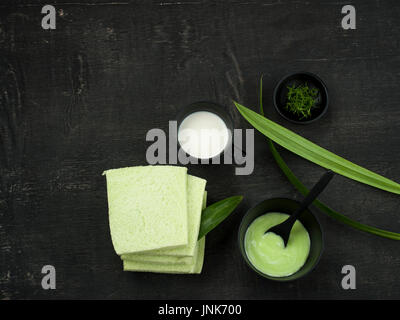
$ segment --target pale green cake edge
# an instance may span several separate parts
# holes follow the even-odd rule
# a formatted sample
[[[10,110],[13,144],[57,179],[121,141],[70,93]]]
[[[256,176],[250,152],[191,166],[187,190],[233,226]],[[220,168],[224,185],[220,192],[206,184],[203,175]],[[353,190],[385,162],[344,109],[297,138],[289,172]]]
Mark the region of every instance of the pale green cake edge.
[[[200,274],[202,270],[204,262],[205,242],[205,237],[204,237],[198,241],[198,250],[194,265],[176,264],[168,264],[170,265],[162,264],[157,264],[142,262],[123,260],[123,271],[144,272],[158,273],[179,274]]]

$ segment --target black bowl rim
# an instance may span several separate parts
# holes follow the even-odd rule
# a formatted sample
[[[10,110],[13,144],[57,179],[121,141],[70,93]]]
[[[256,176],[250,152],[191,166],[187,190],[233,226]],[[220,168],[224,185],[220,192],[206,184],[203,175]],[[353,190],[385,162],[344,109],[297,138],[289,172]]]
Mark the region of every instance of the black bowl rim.
[[[230,114],[224,109],[222,105],[212,101],[202,100],[201,101],[197,101],[189,104],[180,109],[177,113],[175,119],[177,122],[177,134],[178,134],[180,123],[190,114],[199,111],[206,111],[213,112],[208,110],[199,108],[200,109],[192,112],[188,112],[188,109],[196,105],[203,105],[210,107],[209,109],[217,111],[216,113],[223,121],[227,127],[230,132],[229,139],[224,149],[219,153],[213,157],[209,158],[198,158],[191,155],[187,153],[182,149],[189,157],[192,161],[192,159],[200,161],[208,159],[209,163],[213,163],[213,160],[220,157],[225,151],[232,142],[233,133],[234,127],[233,120]],[[182,148],[181,144],[180,144],[177,135],[177,141],[178,147]]]
[[[281,116],[290,122],[297,124],[309,124],[314,122],[318,120],[323,117],[326,113],[328,109],[329,103],[329,99],[328,90],[326,85],[322,79],[320,77],[313,73],[305,71],[300,71],[298,72],[293,72],[285,75],[277,84],[274,89],[273,94],[273,103],[276,110]],[[277,103],[277,94],[278,90],[283,83],[290,77],[292,77],[298,75],[304,75],[304,74],[309,76],[315,79],[316,81],[320,83],[324,90],[326,97],[326,102],[320,115],[310,120],[301,121],[299,120],[294,120],[288,117],[282,113]]]
[[[245,252],[241,251],[240,231],[244,222],[245,217],[255,208],[262,203],[266,201],[279,200],[295,202],[300,205],[300,202],[296,200],[288,198],[281,198],[271,198],[263,200],[259,202],[255,205],[250,208],[243,216],[240,223],[238,231],[238,244],[239,250],[243,259],[248,267],[259,275],[264,278],[272,281],[285,282],[291,282],[305,277],[311,273],[316,267],[318,265],[325,248],[324,232],[319,220],[315,214],[308,207],[307,211],[314,217],[321,232],[321,249],[318,257],[314,264],[308,271],[298,278],[289,279],[287,278],[292,276],[292,275],[285,277],[274,277],[263,273],[254,267],[248,259]]]

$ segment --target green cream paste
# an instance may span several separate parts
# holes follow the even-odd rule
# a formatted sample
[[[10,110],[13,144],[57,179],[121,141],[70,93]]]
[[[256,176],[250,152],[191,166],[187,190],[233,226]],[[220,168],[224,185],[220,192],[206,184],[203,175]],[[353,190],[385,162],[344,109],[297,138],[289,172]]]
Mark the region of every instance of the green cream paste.
[[[251,223],[246,232],[245,239],[245,249],[247,256],[254,267],[263,273],[270,276],[277,277],[282,277],[290,275],[298,271],[305,263],[309,253],[310,247],[310,241],[309,234],[300,221],[296,221],[291,231],[289,239],[286,248],[284,245],[283,239],[279,236],[271,232],[265,233],[268,229],[282,222],[288,218],[288,214],[278,213],[268,213],[257,218]]]

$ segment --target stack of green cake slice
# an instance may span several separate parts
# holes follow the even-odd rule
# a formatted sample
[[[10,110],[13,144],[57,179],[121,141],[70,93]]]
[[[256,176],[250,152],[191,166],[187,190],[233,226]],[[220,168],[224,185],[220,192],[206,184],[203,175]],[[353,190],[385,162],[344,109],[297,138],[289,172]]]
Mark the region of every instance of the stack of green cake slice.
[[[110,230],[114,249],[123,261],[123,267],[125,271],[134,271],[168,273],[201,273],[204,257],[205,237],[198,241],[198,236],[201,218],[201,211],[206,205],[205,180],[194,176],[188,175],[186,167],[168,166],[139,166],[104,171],[107,181]]]

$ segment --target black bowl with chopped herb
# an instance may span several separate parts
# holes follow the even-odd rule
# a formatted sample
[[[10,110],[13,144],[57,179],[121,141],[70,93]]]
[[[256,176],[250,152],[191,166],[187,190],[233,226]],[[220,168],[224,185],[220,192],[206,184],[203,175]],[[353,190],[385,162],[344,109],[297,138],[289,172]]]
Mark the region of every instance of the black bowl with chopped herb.
[[[300,72],[287,75],[279,82],[275,88],[273,98],[275,107],[278,113],[290,122],[301,124],[307,124],[315,121],[321,118],[326,112],[328,108],[328,93],[327,88],[323,81],[316,75],[308,72]]]

